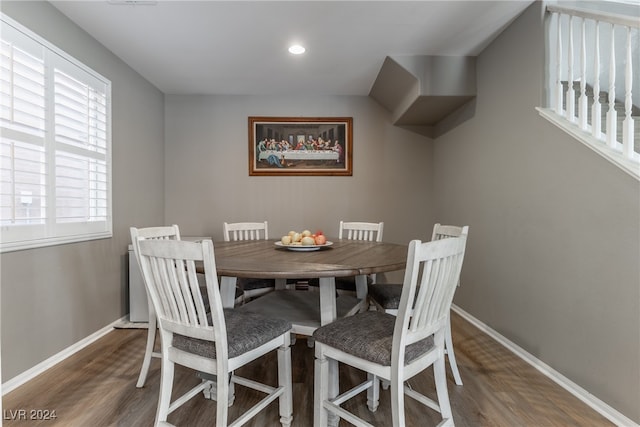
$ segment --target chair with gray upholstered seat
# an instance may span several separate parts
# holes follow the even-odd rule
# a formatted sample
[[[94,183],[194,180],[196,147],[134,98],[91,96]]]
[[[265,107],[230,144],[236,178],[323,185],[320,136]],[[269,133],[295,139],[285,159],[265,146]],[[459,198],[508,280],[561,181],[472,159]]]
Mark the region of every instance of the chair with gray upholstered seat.
[[[157,324],[156,315],[151,300],[147,294],[148,310],[148,326],[147,339],[143,361],[136,387],[141,388],[145,385],[150,367],[152,357],[160,358],[162,354],[154,351],[157,328]],[[132,243],[138,238],[148,239],[169,240],[181,240],[178,224],[169,226],[161,226],[141,228],[131,227],[130,232]],[[240,304],[243,300],[243,293],[236,287],[235,301]],[[136,259],[139,265],[139,260],[136,245],[132,245]],[[208,301],[205,294],[205,305],[208,309]]]
[[[441,413],[443,421],[440,425],[454,425],[448,395],[444,351],[446,330],[449,319],[448,315],[464,258],[466,236],[423,243],[417,240],[410,241],[401,296],[397,316],[379,311],[368,311],[340,319],[317,329],[313,334],[315,345],[314,427],[327,426],[330,418],[339,417],[357,426],[371,426],[340,405],[363,391],[367,390],[367,404],[370,411],[375,411],[379,403],[379,379],[390,383],[392,420],[384,425],[404,426],[404,394]],[[433,401],[404,383],[431,365],[434,365],[434,376],[438,402]],[[368,373],[366,381],[339,395],[339,362]]]
[[[375,223],[371,222],[350,222],[340,221],[338,237],[340,239],[381,242],[383,237],[384,222]],[[338,294],[346,293],[356,295],[356,277],[336,277],[335,282],[336,290]],[[366,284],[369,285],[375,283],[376,278],[375,274],[366,275]],[[308,282],[310,287],[318,287],[319,283],[318,279],[312,279]]]
[[[263,240],[268,240],[268,224],[266,220],[265,222],[251,222],[223,223],[223,231],[224,241]],[[249,299],[258,297],[275,290],[275,279],[249,278],[237,278],[237,285],[244,293],[244,298]]]
[[[157,316],[162,346],[162,370],[159,397],[155,424],[166,423],[170,413],[211,385],[210,381],[204,381],[173,401],[172,396],[174,364],[181,365],[215,377],[217,399],[215,426],[228,426],[228,398],[231,384],[241,385],[266,394],[262,399],[245,411],[232,424],[241,426],[276,399],[279,403],[279,422],[286,427],[290,426],[293,418],[290,336],[291,322],[232,309],[223,309],[216,271],[214,249],[211,240],[196,242],[161,240],[148,240],[137,238],[134,243],[139,254],[142,273]],[[272,351],[277,351],[277,387],[263,384],[235,375],[233,371]],[[206,310],[196,271],[196,263],[203,265],[210,311]],[[270,426],[274,424],[275,420],[268,420]]]
[[[368,286],[368,296],[370,303],[378,309],[390,314],[396,314],[399,306],[402,289],[402,285],[398,284],[373,284]],[[447,225],[442,225],[438,223],[434,225],[432,236],[432,241],[454,237],[458,237],[463,234],[468,236],[468,226],[462,227]],[[463,385],[462,380],[458,369],[453,346],[450,322],[449,320],[445,338],[445,352],[447,355],[454,379],[457,385]]]
[[[147,294],[148,306],[148,325],[147,340],[143,359],[143,363],[140,371],[136,387],[140,388],[144,386],[150,368],[151,358],[154,357],[161,358],[160,352],[154,352],[157,327],[156,315],[151,300]],[[165,239],[180,240],[180,234],[178,226],[174,224],[170,226],[164,226],[141,228],[130,227],[130,231],[132,243],[139,237],[147,239]],[[139,265],[139,259],[135,243],[133,247],[136,259]]]

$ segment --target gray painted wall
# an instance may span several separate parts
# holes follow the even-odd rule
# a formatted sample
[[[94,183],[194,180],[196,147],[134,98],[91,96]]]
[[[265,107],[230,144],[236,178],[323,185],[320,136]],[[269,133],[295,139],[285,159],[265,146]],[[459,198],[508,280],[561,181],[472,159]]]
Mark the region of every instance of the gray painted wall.
[[[1,316],[2,380],[6,381],[34,366],[128,313],[127,288],[127,246],[130,240],[128,228],[132,225],[162,224],[164,203],[163,94],[46,2],[3,2],[0,7],[3,12],[112,81],[113,142],[113,238],[2,254],[0,279],[2,296]]]
[[[390,125],[388,113],[366,97],[277,98],[252,96],[167,96],[163,105],[163,95],[45,2],[3,2],[1,10],[113,80],[114,239],[2,254],[2,373],[4,382],[126,314],[126,250],[129,226],[178,222],[186,235],[208,235],[221,240],[221,222],[268,219],[273,237],[302,227],[320,228],[335,236],[338,218],[386,221],[385,239],[403,244],[412,238],[428,239],[434,221],[472,226],[462,280],[455,303],[632,419],[640,421],[640,293],[640,192],[639,183],[538,116],[533,107],[540,106],[543,90],[543,32],[541,6],[537,2],[478,58],[478,96],[473,117],[434,142]],[[251,115],[353,116],[354,120],[354,177],[248,177],[247,117]]]
[[[637,422],[640,418],[640,210],[640,185],[637,181],[538,115],[534,108],[540,106],[543,92],[544,39],[541,7],[538,1],[478,57],[478,92],[475,117],[438,139],[434,148],[434,178],[437,220],[471,225],[461,287],[456,294],[456,304],[596,396]]]
[[[253,221],[269,220],[269,237],[277,238],[291,230],[321,229],[329,236],[337,236],[339,220],[385,221],[385,240],[406,243],[412,238],[429,239],[433,222],[433,198],[431,180],[433,166],[432,145],[429,139],[390,125],[389,114],[368,97],[340,96],[312,97],[234,96],[184,96],[166,95],[165,113],[166,192],[165,215],[167,222],[180,224],[182,234],[211,236],[216,240],[222,240],[222,222]],[[248,172],[248,116],[348,116],[353,117],[354,156],[352,177],[249,177]]]

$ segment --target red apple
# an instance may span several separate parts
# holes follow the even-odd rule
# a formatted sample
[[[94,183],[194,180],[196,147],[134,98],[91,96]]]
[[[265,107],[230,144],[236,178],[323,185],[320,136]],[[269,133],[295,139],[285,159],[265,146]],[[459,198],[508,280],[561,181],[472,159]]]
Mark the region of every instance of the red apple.
[[[322,235],[324,234],[320,234],[315,236],[315,244],[318,245],[324,245],[326,242],[326,236]]]

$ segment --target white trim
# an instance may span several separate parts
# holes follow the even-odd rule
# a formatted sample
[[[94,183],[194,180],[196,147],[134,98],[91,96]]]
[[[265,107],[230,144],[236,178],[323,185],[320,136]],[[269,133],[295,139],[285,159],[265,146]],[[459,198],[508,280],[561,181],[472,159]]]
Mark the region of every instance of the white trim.
[[[23,25],[6,14],[0,12],[0,18],[6,24],[11,26],[28,37],[32,39],[38,44],[42,45],[62,58],[74,64],[103,83],[107,82],[110,84],[110,80],[88,66],[67,53],[57,46]]]
[[[0,253],[4,253],[30,249],[40,248],[65,244],[112,238],[113,234],[111,230],[107,231],[79,235],[59,236],[55,237],[20,241],[22,242],[10,242],[0,243]],[[1,231],[6,232],[4,229],[0,229]]]
[[[551,13],[557,13],[572,16],[577,16],[582,18],[605,22],[617,25],[635,28],[640,28],[640,23],[636,17],[615,13],[610,13],[600,10],[589,9],[574,7],[565,7],[554,4],[546,4],[546,10]],[[629,5],[635,6],[639,5],[637,1],[613,0],[607,0],[616,3],[625,3]]]
[[[3,396],[32,379],[86,347],[113,330],[115,326],[127,318],[129,316],[124,316],[92,334],[79,341],[24,372],[12,378],[1,385],[2,393]]]
[[[576,125],[567,121],[566,119],[557,115],[552,109],[535,107],[542,117],[554,124],[567,133],[575,138],[594,151],[614,164],[637,180],[640,180],[640,164],[638,161],[640,157],[637,153],[634,153],[634,160],[627,159],[622,154],[622,150],[618,151],[607,146],[605,142],[594,138],[590,133],[583,131]]]
[[[4,125],[0,126],[0,132],[9,139],[44,149],[42,184],[46,189],[43,197],[46,203],[38,209],[42,211],[47,210],[41,223],[24,223],[23,218],[18,222],[0,226],[0,253],[100,239],[111,238],[113,230],[113,179],[112,82],[88,66],[13,19],[0,12],[0,22],[11,30],[9,40],[16,37],[20,40],[19,45],[30,44],[42,52],[37,56],[42,62],[44,79],[43,88],[45,108],[45,116],[43,120],[43,137],[36,137]],[[54,74],[59,71],[76,80],[99,94],[101,108],[95,106],[89,99],[86,110],[98,112],[100,117],[104,116],[104,129],[99,125],[100,140],[104,139],[104,146],[96,151],[89,148],[81,148],[55,138],[56,119],[54,115],[58,84]],[[85,160],[104,163],[104,189],[93,190],[90,185],[91,178],[87,177],[85,183],[89,182],[88,190],[91,195],[87,208],[91,212],[93,199],[106,203],[104,215],[91,216],[87,211],[84,220],[73,220],[69,222],[60,221],[56,211],[57,201],[57,193],[60,189],[56,184],[56,156],[58,152],[68,155],[73,154],[80,156]],[[93,173],[102,176],[102,170]]]
[[[613,423],[621,427],[638,427],[639,424],[630,419],[557,371],[503,336],[484,323],[454,304],[451,309],[470,323],[485,333],[550,379],[559,385]]]

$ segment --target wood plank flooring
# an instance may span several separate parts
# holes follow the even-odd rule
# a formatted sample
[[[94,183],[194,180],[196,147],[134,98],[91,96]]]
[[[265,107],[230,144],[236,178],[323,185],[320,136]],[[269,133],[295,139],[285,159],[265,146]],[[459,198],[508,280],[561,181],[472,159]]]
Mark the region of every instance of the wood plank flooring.
[[[135,387],[145,343],[146,330],[122,329],[116,330],[24,385],[3,397],[4,426],[70,426],[74,427],[131,426],[153,426],[159,386],[160,361],[154,358],[146,386],[140,390]],[[456,386],[449,372],[449,390],[455,424],[460,427],[471,426],[512,427],[520,426],[543,427],[568,426],[594,427],[614,425],[463,319],[452,312],[453,341],[464,386]],[[313,425],[313,350],[307,347],[305,339],[298,339],[293,348],[294,426],[309,427]],[[198,396],[170,415],[169,422],[181,426],[214,425],[215,403]],[[381,391],[380,408],[374,413],[367,411],[365,394],[356,397],[345,407],[377,426],[390,426],[389,391]],[[407,397],[405,408],[407,425],[419,427],[437,425],[440,415]],[[239,371],[240,375],[276,384],[276,358],[274,352],[266,358],[255,362]],[[235,403],[230,411],[231,420],[258,400],[258,393],[237,385]],[[278,408],[275,402],[247,425],[252,427],[278,426]],[[412,387],[427,395],[434,397],[432,370],[428,369],[410,381]],[[174,394],[182,392],[199,381],[191,371],[177,367]],[[364,374],[346,366],[340,366],[341,391],[364,379]],[[31,410],[55,410],[56,420],[30,420]],[[20,410],[25,410],[26,420],[19,419]],[[349,425],[342,420],[340,426]]]

